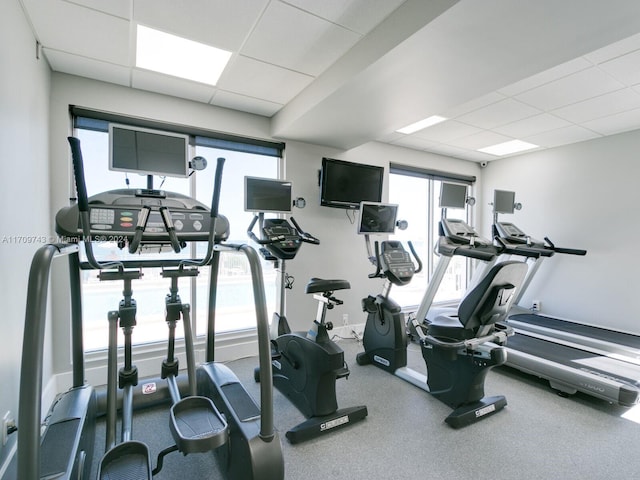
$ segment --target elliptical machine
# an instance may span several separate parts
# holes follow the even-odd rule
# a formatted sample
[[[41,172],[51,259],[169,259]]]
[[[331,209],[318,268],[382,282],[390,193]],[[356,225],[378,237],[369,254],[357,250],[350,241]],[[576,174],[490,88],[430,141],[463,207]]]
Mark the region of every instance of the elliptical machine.
[[[505,318],[526,272],[526,266],[520,262],[507,262],[495,265],[475,287],[469,291],[454,314],[438,316],[425,327],[414,319],[414,327],[420,337],[421,351],[427,367],[427,377],[407,367],[407,327],[401,307],[388,296],[393,285],[403,286],[409,283],[415,273],[421,269],[421,263],[410,243],[410,248],[417,266],[399,241],[383,241],[380,245],[375,241],[375,255],[369,258],[376,266],[376,272],[369,277],[385,279],[381,294],[363,299],[363,309],[367,314],[363,340],[364,352],[357,354],[357,364],[362,365],[372,364],[409,382],[428,392],[455,410],[444,421],[455,429],[473,423],[503,408],[507,404],[504,396],[484,397],[484,380],[489,370],[506,362],[506,351],[502,346],[510,332],[496,327],[496,322]],[[396,222],[387,220],[390,216],[388,211],[393,205],[361,205],[361,223],[366,222],[370,227],[360,227],[360,232],[365,234],[368,252],[371,252],[369,233],[393,233]],[[450,249],[457,254],[489,260],[491,256],[468,245],[450,245],[442,235],[437,246],[440,252]],[[373,230],[370,225],[379,225],[378,231]],[[381,218],[367,222],[366,217]]]
[[[218,159],[211,208],[187,196],[152,189],[152,179],[147,190],[119,189],[87,197],[80,140],[69,136],[78,202],[60,210],[56,216],[56,233],[69,239],[68,244],[44,245],[35,254],[30,273],[26,318],[31,328],[25,329],[21,374],[17,477],[26,480],[37,480],[42,478],[85,479],[89,477],[94,447],[97,402],[95,390],[85,382],[80,277],[80,269],[98,269],[100,280],[122,280],[124,284],[123,298],[117,311],[109,312],[109,337],[107,395],[106,452],[100,463],[98,475],[99,480],[117,478],[149,480],[160,470],[164,456],[171,451],[179,451],[185,455],[198,452],[213,452],[226,479],[283,480],[284,464],[279,436],[273,427],[273,405],[267,313],[261,267],[257,253],[250,246],[226,244],[230,224],[218,209],[224,159]],[[133,297],[132,281],[140,278],[143,267],[163,267],[163,277],[171,279],[170,294],[166,298],[167,320],[170,329],[168,355],[162,367],[162,377],[167,379],[172,402],[169,425],[175,444],[160,453],[156,469],[152,471],[149,449],[143,442],[132,440],[133,389],[138,385],[138,372],[132,361],[131,335],[136,322],[136,303]],[[246,255],[250,267],[256,313],[260,364],[266,367],[261,374],[260,407],[256,403],[229,368],[213,360],[215,328],[214,322],[218,255],[225,250],[240,251]],[[46,416],[45,425],[41,425],[43,343],[46,323],[46,300],[51,262],[55,256],[68,256],[70,277],[73,368],[73,387],[58,397]],[[212,268],[209,289],[209,309],[206,362],[195,368],[188,306],[179,300],[177,278],[195,275],[199,267]],[[94,257],[92,242],[105,236],[106,231],[131,253],[136,253],[141,246],[170,247],[177,253],[190,241],[207,243],[207,251],[203,259],[134,259],[111,262],[100,262]],[[181,399],[176,380],[178,365],[174,356],[175,324],[181,317],[184,322],[190,394]],[[117,372],[117,323],[125,332],[124,368]],[[115,441],[117,416],[118,388],[123,389],[121,441]],[[87,262],[80,262],[78,244],[85,243]],[[153,401],[166,399],[160,394]]]
[[[311,278],[304,291],[318,301],[317,315],[309,332],[292,332],[285,315],[285,290],[292,288],[291,278],[286,274],[286,261],[294,259],[302,243],[319,244],[318,239],[303,231],[292,216],[289,220],[282,218],[265,218],[264,212],[257,212],[247,230],[247,234],[253,241],[262,246],[259,251],[266,260],[273,261],[278,272],[279,290],[277,310],[273,315],[270,330],[271,335],[273,383],[308,419],[286,432],[286,438],[293,444],[311,439],[349,425],[366,417],[368,413],[366,405],[338,409],[336,395],[336,379],[348,378],[350,372],[344,360],[344,352],[328,335],[334,324],[326,320],[327,311],[344,302],[334,296],[334,291],[351,288],[347,280]],[[266,184],[269,179],[253,179],[249,177],[246,181],[246,195],[250,197],[256,188],[256,183]],[[271,195],[287,195],[287,190],[278,192],[279,181],[271,181]],[[260,239],[253,233],[256,223],[260,226]],[[260,368],[255,369],[255,380],[259,381]]]

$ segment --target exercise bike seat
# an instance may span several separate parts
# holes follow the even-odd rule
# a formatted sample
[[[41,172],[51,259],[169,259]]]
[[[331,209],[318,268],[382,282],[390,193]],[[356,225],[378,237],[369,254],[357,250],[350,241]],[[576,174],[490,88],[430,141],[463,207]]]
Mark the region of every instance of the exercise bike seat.
[[[521,286],[527,271],[526,263],[515,261],[507,261],[494,266],[486,275],[472,290],[467,293],[461,302],[456,315],[439,315],[428,326],[428,335],[443,340],[458,341],[466,340],[488,334],[495,323],[504,320],[508,314],[515,296],[516,290]]]
[[[314,277],[310,279],[306,286],[305,293],[309,294],[313,293],[326,292],[331,292],[337,290],[346,289],[350,289],[350,284],[347,280],[333,279],[322,279]]]

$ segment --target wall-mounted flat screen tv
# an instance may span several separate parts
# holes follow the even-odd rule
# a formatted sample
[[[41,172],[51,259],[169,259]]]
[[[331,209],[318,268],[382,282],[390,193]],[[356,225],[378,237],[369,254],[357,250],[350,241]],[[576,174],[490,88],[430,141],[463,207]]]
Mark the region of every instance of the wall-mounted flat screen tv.
[[[124,125],[109,124],[109,170],[138,173],[145,175],[151,175],[181,177],[187,177],[189,173],[189,136],[185,135]]]
[[[322,167],[320,176],[321,194],[321,206],[351,209],[358,209],[362,201],[381,202],[384,173],[383,167],[344,161],[324,157],[322,161]]]

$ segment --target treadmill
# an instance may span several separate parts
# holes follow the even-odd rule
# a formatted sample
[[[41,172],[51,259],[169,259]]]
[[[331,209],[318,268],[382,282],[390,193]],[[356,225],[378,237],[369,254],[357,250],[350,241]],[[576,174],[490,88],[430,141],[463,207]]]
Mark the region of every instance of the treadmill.
[[[505,322],[516,334],[508,339],[506,365],[548,380],[551,387],[564,394],[574,394],[579,391],[598,398],[625,406],[632,406],[640,401],[640,337],[627,333],[573,322],[540,314],[516,305]],[[585,255],[587,251],[557,247],[547,237],[543,242],[532,238],[511,222],[499,221],[498,214],[503,213],[510,214],[522,207],[515,202],[515,192],[496,190],[494,194],[494,216],[493,231],[494,237],[509,248],[511,255],[520,248],[537,250],[540,254],[537,258],[529,256],[525,261],[530,263],[528,275],[514,303],[517,305],[544,260],[556,254]]]

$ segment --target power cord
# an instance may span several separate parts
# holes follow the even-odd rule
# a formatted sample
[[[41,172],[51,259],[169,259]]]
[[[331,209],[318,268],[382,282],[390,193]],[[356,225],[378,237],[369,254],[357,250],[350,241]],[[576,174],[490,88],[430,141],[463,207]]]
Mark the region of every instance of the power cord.
[[[288,289],[292,289],[295,281],[295,279],[292,275],[286,274],[285,275],[285,280],[284,278],[285,288]]]

